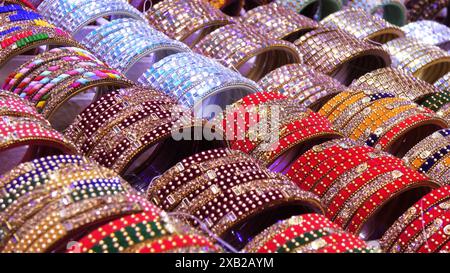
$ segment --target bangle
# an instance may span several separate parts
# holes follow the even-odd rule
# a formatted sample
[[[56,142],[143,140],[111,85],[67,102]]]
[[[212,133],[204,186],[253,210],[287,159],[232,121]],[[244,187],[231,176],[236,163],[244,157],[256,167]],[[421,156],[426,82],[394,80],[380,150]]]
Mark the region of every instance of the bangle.
[[[382,44],[394,39],[405,36],[402,30],[398,27],[391,24],[379,17],[366,13],[364,10],[355,8],[349,8],[329,15],[321,21],[321,24],[327,27],[333,27],[341,29],[348,32],[358,38],[368,40]]]
[[[100,56],[110,65],[114,68],[125,73],[133,70],[133,74],[142,75],[138,70],[137,74],[133,66],[137,63],[144,57],[154,54],[155,56],[154,63],[172,54],[183,52],[189,52],[190,50],[187,46],[180,42],[171,39],[142,22],[136,21],[132,24],[130,24],[131,19],[119,19],[103,25],[87,36],[82,42],[95,53]],[[129,29],[125,29],[129,26]]]
[[[390,41],[383,46],[384,49],[389,52],[392,58],[392,67],[403,69],[410,73],[414,76],[432,84],[446,73],[450,62],[450,55],[446,52],[436,46],[424,44],[414,39],[404,37],[406,38],[400,38]]]
[[[167,57],[151,66],[139,80],[141,84],[152,87],[176,98],[179,103],[189,108],[193,108],[196,115],[207,117],[211,115],[208,109],[202,109],[212,104],[219,105],[222,109],[243,97],[249,94],[261,91],[259,86],[254,82],[245,78],[239,74],[222,66],[218,63],[203,56],[198,54],[188,53],[179,53]],[[207,82],[201,81],[204,77],[209,79]]]
[[[146,242],[136,247],[126,250],[126,252],[139,253],[157,253],[161,252],[168,253],[211,253],[222,252],[218,247],[214,245],[206,238],[201,236],[188,234],[189,235],[174,235],[167,238],[162,239],[152,242]]]
[[[185,43],[192,47],[199,41],[215,29],[226,25],[235,23],[234,19],[226,15],[206,1],[194,0],[175,0],[173,1],[163,1],[156,4],[147,12],[146,16],[151,25],[171,38]]]
[[[198,251],[205,252],[213,252],[218,250],[207,238],[194,234],[182,234],[186,232],[176,230],[172,224],[166,221],[164,214],[155,207],[151,207],[151,210],[140,213],[128,215],[108,223],[100,227],[86,235],[78,241],[78,252],[101,253],[132,252],[138,252],[145,247],[153,248],[155,252],[175,252],[180,248],[191,248]]]
[[[380,244],[383,250],[387,252],[404,252],[408,248],[412,247],[411,243],[423,232],[423,229],[432,224],[437,216],[450,209],[449,200],[450,196],[449,187],[445,186],[432,191],[423,197],[407,210],[386,232],[380,241]],[[415,248],[419,248],[421,246],[416,244]]]
[[[78,42],[69,37],[67,33],[58,28],[39,26],[29,26],[25,30],[17,29],[17,27],[13,27],[14,31],[10,32],[1,38],[0,64],[6,65],[9,60],[22,53],[43,45],[51,45],[74,46],[82,47]]]
[[[276,169],[283,173],[291,164],[295,160],[296,156],[312,145],[320,143],[333,138],[338,138],[341,136],[332,127],[326,118],[318,114],[299,106],[295,101],[283,100],[275,100],[265,104],[260,104],[255,107],[241,107],[239,104],[233,108],[227,110],[232,114],[226,113],[226,117],[232,119],[225,121],[229,129],[228,123],[237,125],[240,132],[235,133],[236,141],[232,142],[231,147],[248,153],[263,161],[272,170]],[[276,136],[271,132],[267,132],[261,129],[271,119],[276,119],[278,128]],[[248,112],[250,117],[256,113],[256,120],[250,121],[245,121],[242,125],[239,121],[244,121]],[[236,120],[234,113],[238,114]],[[240,112],[236,110],[244,110]],[[244,130],[244,134],[240,133]]]
[[[401,26],[405,24],[407,20],[407,12],[406,8],[403,3],[403,1],[397,0],[353,0],[351,1],[345,1],[349,7],[355,7],[360,8],[371,14],[376,15],[391,23],[396,25]]]
[[[420,79],[414,77],[410,74],[401,70],[392,68],[382,68],[366,74],[351,83],[350,87],[359,88],[371,88],[386,92],[395,92],[396,96],[408,98],[408,99],[417,102],[425,101],[427,97],[439,91],[436,87]]]
[[[349,85],[353,79],[358,78],[362,75],[373,70],[390,65],[390,59],[389,55],[384,49],[361,40],[341,30],[325,28],[320,28],[307,33],[295,42],[295,43],[304,54],[303,58],[305,63],[318,71],[333,77],[337,79],[345,85]],[[345,50],[336,51],[335,48],[345,48]],[[369,64],[367,58],[371,60]]]
[[[448,4],[448,2],[444,0],[409,0],[404,4],[408,10],[408,19],[412,22],[420,20],[428,19],[430,20],[436,18],[442,10],[446,8]]]
[[[311,68],[301,64],[289,64],[276,69],[268,74],[257,83],[262,87],[262,89],[269,92],[276,91],[297,100],[305,106],[315,110],[319,109],[332,97],[345,90],[346,87],[341,84],[336,80],[322,73],[313,71]]]
[[[81,57],[66,57],[62,55],[57,51],[51,53],[57,55],[56,60],[36,66],[34,64],[43,60],[38,57],[27,62],[22,66],[30,69],[26,72],[28,77],[17,79],[10,90],[35,104],[38,111],[48,118],[54,127],[59,130],[63,130],[73,121],[75,117],[70,115],[64,118],[60,117],[59,113],[65,109],[66,102],[84,91],[97,87],[97,88],[110,86],[125,87],[133,85],[130,81],[126,79],[119,72],[112,70],[97,59],[91,60]],[[12,74],[20,75],[20,69]],[[98,89],[99,96],[104,91]]]
[[[0,13],[0,18],[4,24],[2,25],[8,25],[24,21],[29,21],[40,20],[42,19],[41,15],[31,10],[20,5],[9,5],[5,6],[1,6]]]
[[[191,146],[195,144],[197,150],[210,149],[216,147],[222,147],[223,143],[215,138],[210,141],[199,141],[192,138],[194,133],[200,128],[203,132],[210,131],[213,135],[215,131],[202,121],[191,118],[191,113],[177,105],[175,101],[162,93],[157,91],[137,87],[114,92],[103,96],[99,101],[86,109],[67,130],[66,136],[75,142],[80,151],[94,159],[102,165],[111,168],[129,178],[131,182],[135,184],[139,182],[144,188],[148,182],[147,178],[159,175],[175,163],[173,162],[189,155]],[[168,162],[167,158],[172,158]]]
[[[447,183],[446,177],[441,175],[447,172],[447,159],[450,147],[450,143],[447,137],[450,133],[449,129],[443,129],[432,134],[414,146],[402,159],[412,168],[422,173],[426,173],[431,177],[444,185]]]
[[[434,93],[421,103],[420,105],[430,109],[437,112],[449,103],[450,103],[450,91],[441,90],[441,92]]]
[[[2,90],[0,92],[0,116],[21,117],[27,117],[39,121],[43,123],[48,123],[40,114],[38,114],[34,106],[27,101],[21,98],[18,95]]]
[[[55,2],[50,0],[44,0],[42,4],[38,7],[39,12],[46,15],[46,17],[49,21],[58,26],[73,34],[77,33],[85,26],[99,18],[116,15],[135,19],[145,21],[145,17],[136,9],[126,2],[118,0],[109,0],[98,2],[90,0],[81,2],[71,2],[67,0]]]
[[[443,24],[434,21],[428,20],[419,20],[421,21],[412,22],[406,25],[401,28],[405,33],[407,37],[415,38],[416,39],[423,43],[437,46],[447,51],[450,49],[450,42],[449,38],[450,32],[450,28],[449,28]]]
[[[67,61],[71,61],[77,59],[92,61],[97,61],[101,63],[96,57],[89,52],[83,49],[75,47],[61,47],[59,48],[55,48],[41,54],[33,59],[33,61],[26,63],[22,65],[8,76],[3,86],[3,89],[11,91],[16,90],[16,89],[21,90],[27,86],[27,83],[31,81],[30,75],[37,69],[50,62],[63,58]],[[17,86],[20,84],[22,86]]]
[[[256,28],[245,25],[237,24],[227,25],[210,33],[197,44],[194,49],[196,52],[217,60],[223,61],[228,67],[233,68],[238,71],[243,75],[253,80],[258,80],[271,71],[283,65],[293,63],[299,63],[302,59],[302,55],[298,49],[291,43],[281,40],[277,40],[268,38]]]
[[[325,217],[317,214],[306,214],[301,216],[294,216],[271,226],[256,236],[244,249],[245,252],[272,253],[301,252],[320,252],[326,249],[326,252],[337,252],[337,247],[342,252],[349,251],[353,251],[361,246],[367,248],[364,242],[350,234],[352,244],[346,244],[338,237],[329,237],[336,234],[342,234],[346,233]]]
[[[0,149],[2,152],[2,156],[8,157],[10,160],[4,162],[1,171],[3,173],[13,167],[18,163],[25,162],[40,156],[41,155],[64,154],[66,153],[71,154],[75,152],[75,148],[71,142],[64,138],[61,134],[54,130],[47,124],[42,121],[42,119],[38,120],[28,117],[23,117],[3,116],[0,121]],[[28,147],[27,149],[22,149]]]
[[[433,253],[438,252],[441,247],[442,246],[449,242],[450,238],[450,212],[445,212],[441,215],[435,219],[434,225],[431,233],[426,233],[425,237],[427,241],[423,244],[421,246],[417,251],[419,253]]]
[[[318,23],[311,19],[304,16],[300,15],[293,10],[283,5],[281,5],[275,2],[273,2],[266,5],[260,6],[247,12],[242,18],[242,22],[258,29],[263,29],[265,34],[272,39],[280,39],[293,42],[305,33],[319,27]]]
[[[18,197],[16,191],[12,191],[17,199],[7,207],[6,211],[8,224],[7,234],[14,235],[14,239],[8,240],[3,251],[7,252],[16,251],[35,251],[39,252],[48,251],[65,236],[83,226],[87,227],[97,221],[116,215],[145,209],[149,205],[143,199],[135,195],[131,187],[113,172],[85,160],[62,158],[63,162],[57,164],[52,160],[52,169],[37,169],[39,179],[35,180],[36,176],[24,176],[27,180],[36,182],[21,185],[12,181],[15,189],[26,186],[29,193]],[[28,198],[32,197],[36,204],[30,207]],[[29,174],[33,174],[33,169],[30,173],[30,163],[24,167]]]
[[[312,18],[317,19],[323,18],[341,9],[342,7],[342,2],[339,0],[326,0],[322,1],[312,0],[275,0],[276,3],[280,4],[292,9],[298,13],[306,16]]]
[[[16,4],[24,6],[33,10],[35,10],[36,5],[33,2],[37,0],[5,0],[4,3]]]

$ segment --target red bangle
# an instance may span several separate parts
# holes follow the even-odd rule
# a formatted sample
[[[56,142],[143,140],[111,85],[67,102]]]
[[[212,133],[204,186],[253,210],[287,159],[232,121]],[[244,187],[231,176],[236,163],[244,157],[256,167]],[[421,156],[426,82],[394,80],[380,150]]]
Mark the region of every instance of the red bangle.
[[[219,248],[211,243],[207,238],[196,235],[174,235],[169,237],[165,237],[155,242],[155,241],[146,244],[140,248],[134,250],[134,252],[141,253],[148,253],[171,252],[180,252],[186,253],[186,249],[190,249],[192,253],[207,252],[220,252]]]
[[[443,128],[449,127],[448,126],[447,122],[431,114],[420,113],[416,115],[409,117],[393,127],[380,138],[375,147],[379,149],[385,150],[401,135],[406,133],[411,130],[411,128],[419,124],[435,123]]]
[[[288,172],[287,175],[293,179],[299,186],[305,190],[311,190],[312,185],[307,179],[308,175],[322,162],[327,158],[333,155],[351,147],[355,147],[356,143],[350,139],[345,138],[341,139],[333,140],[315,146],[309,150],[297,159]]]
[[[346,233],[335,233],[337,234],[332,234],[323,238],[328,246],[325,247],[318,250],[317,253],[339,253],[350,252],[356,249],[367,249],[367,246],[364,241],[361,240],[352,234]]]

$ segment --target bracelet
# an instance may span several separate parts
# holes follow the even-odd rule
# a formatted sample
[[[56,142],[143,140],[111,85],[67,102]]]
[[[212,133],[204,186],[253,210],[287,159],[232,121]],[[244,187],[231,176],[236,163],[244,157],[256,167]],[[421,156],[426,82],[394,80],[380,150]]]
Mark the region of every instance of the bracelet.
[[[325,28],[321,28],[307,33],[295,42],[295,43],[304,54],[303,58],[305,63],[318,71],[338,79],[342,84],[349,85],[353,79],[358,78],[362,75],[373,70],[390,65],[390,58],[388,52],[381,48],[364,41],[362,41],[351,35],[341,30]],[[336,48],[345,48],[345,50],[336,50]],[[370,64],[366,61],[370,58]],[[347,65],[351,62],[351,66]]]
[[[269,92],[276,91],[299,101],[306,107],[316,110],[320,109],[330,98],[345,90],[346,87],[341,84],[336,80],[322,73],[313,71],[311,68],[301,64],[290,64],[276,69],[268,74],[257,83],[262,87],[262,89]]]
[[[99,18],[116,15],[124,16],[133,19],[145,21],[145,17],[140,12],[125,1],[117,0],[108,0],[100,2],[97,2],[90,0],[79,2],[71,2],[67,0],[56,1],[48,0],[44,0],[42,4],[38,6],[38,11],[46,15],[46,17],[49,21],[58,26],[63,28],[70,33],[75,34],[81,30],[85,26]]]
[[[292,44],[282,40],[271,39],[267,37],[257,29],[248,25],[234,24],[227,25],[210,33],[195,46],[194,51],[214,59],[222,61],[225,65],[238,71],[243,75],[252,80],[258,80],[264,76],[269,72],[283,65],[293,63],[298,63],[302,61],[302,55],[297,47]],[[254,63],[249,62],[255,57]]]
[[[83,49],[75,47],[61,47],[59,48],[54,48],[37,56],[30,62],[22,65],[8,76],[3,86],[3,89],[11,91],[15,91],[17,87],[20,91],[27,86],[27,83],[31,81],[30,75],[37,69],[48,63],[61,59],[65,59],[65,61],[72,61],[78,58],[83,60],[90,61],[96,61],[102,64],[96,57],[89,52]]]
[[[404,37],[406,38],[400,38],[390,41],[383,46],[384,49],[389,52],[392,58],[392,67],[403,69],[410,73],[414,76],[427,82],[433,83],[445,74],[448,69],[450,61],[450,55],[446,52],[436,46],[424,44],[414,39]]]
[[[405,36],[402,30],[398,27],[389,23],[383,19],[365,12],[364,10],[356,8],[348,8],[332,14],[328,16],[321,21],[321,24],[327,27],[334,27],[348,32],[358,38],[372,41],[376,43],[385,43],[391,40]]]
[[[25,117],[3,116],[0,121],[0,149],[2,152],[2,156],[10,158],[10,160],[4,162],[4,164],[1,169],[2,173],[9,170],[19,163],[31,160],[42,155],[63,154],[67,153],[71,154],[75,152],[73,144],[59,133],[53,129],[46,123],[43,122],[42,119],[36,119],[29,117]],[[27,149],[22,149],[27,147]]]
[[[235,19],[226,15],[206,1],[194,0],[176,0],[172,1],[163,1],[156,4],[147,12],[146,16],[151,25],[156,29],[164,33],[173,39],[181,41],[192,47],[204,37],[213,31],[213,30],[226,25],[236,23]]]
[[[440,247],[448,242],[450,238],[450,212],[445,212],[441,215],[435,219],[435,225],[432,230],[431,236],[430,233],[426,233],[426,243],[421,246],[417,251],[419,253],[434,253],[439,251]]]
[[[207,117],[211,115],[205,107],[213,103],[223,108],[242,98],[249,94],[261,91],[259,86],[254,82],[245,78],[239,74],[222,66],[216,62],[198,54],[188,53],[179,53],[167,57],[151,66],[139,80],[141,84],[152,87],[176,98],[179,103],[189,108],[193,108],[195,113],[200,116]],[[205,77],[209,79],[207,82],[203,81]]]
[[[450,49],[450,39],[449,41],[450,29],[443,24],[434,21],[428,20],[419,20],[421,21],[412,22],[406,25],[401,28],[405,33],[407,37],[415,38],[416,39],[423,43],[437,46],[447,51]]]
[[[328,249],[324,252],[338,252],[331,250],[339,248],[342,252],[349,251],[353,251],[358,248],[358,245],[362,245],[362,248],[368,248],[364,242],[352,235],[350,235],[352,243],[346,244],[339,237],[332,239],[328,237],[335,234],[341,234],[345,233],[329,220],[323,216],[316,214],[306,214],[301,216],[295,216],[271,226],[256,236],[244,249],[245,252],[272,253],[301,252],[320,252],[325,249]]]
[[[17,78],[10,90],[32,102],[43,115],[48,118],[54,127],[59,130],[63,130],[72,122],[75,117],[71,116],[61,119],[59,114],[64,108],[65,103],[82,92],[88,89],[112,86],[124,87],[131,86],[131,82],[118,72],[109,68],[97,59],[91,60],[81,57],[63,57],[58,50],[51,53],[56,54],[58,59],[51,62],[35,66],[36,62],[42,62],[40,57],[30,60],[22,66],[30,69],[26,72],[28,77]],[[9,76],[11,78],[21,74],[20,69]],[[100,95],[103,91],[98,90]]]
[[[0,89],[0,116],[21,117],[26,117],[44,123],[48,122],[39,114],[37,112],[34,106],[27,101],[21,98],[17,95]]]
[[[0,55],[0,64],[4,65],[12,58],[22,53],[43,45],[51,45],[74,46],[81,47],[78,42],[69,37],[67,33],[58,28],[39,26],[28,26],[25,31],[17,28],[18,27],[13,27],[14,31],[10,32],[4,36],[0,42],[1,46]]]
[[[103,60],[114,68],[125,73],[129,71],[135,72],[133,68],[136,63],[140,61],[143,57],[154,54],[155,58],[154,63],[172,54],[183,52],[189,52],[190,50],[187,46],[180,42],[171,39],[140,21],[134,21],[130,28],[126,29],[130,24],[131,19],[119,19],[103,25],[88,35],[82,42],[95,53],[103,58]],[[116,42],[111,42],[111,37],[117,37],[112,40]],[[138,72],[139,77],[142,73]]]
[[[162,252],[167,253],[216,253],[221,251],[216,245],[212,245],[208,239],[201,236],[188,234],[190,235],[176,235],[153,242],[146,242],[136,247],[127,250],[124,252],[139,253],[158,253]]]
[[[311,19],[301,15],[284,5],[273,2],[266,5],[260,6],[247,12],[247,13],[243,15],[241,19],[244,24],[250,25],[257,29],[264,29],[264,34],[273,39],[280,39],[292,42],[296,41],[301,35],[319,27],[318,23]]]
[[[420,20],[429,19],[433,19],[438,16],[441,11],[447,7],[448,2],[444,0],[409,0],[404,4],[408,10],[408,19],[412,22]]]
[[[203,252],[213,252],[217,249],[208,239],[198,235],[192,234],[182,234],[185,232],[176,230],[172,224],[166,222],[165,217],[162,212],[155,207],[151,207],[151,210],[140,213],[128,215],[108,223],[100,227],[86,235],[78,241],[77,249],[79,252],[98,253],[137,252],[151,244],[155,252],[176,252],[178,248],[191,248]],[[186,239],[193,237],[196,239],[187,241]],[[199,240],[198,244],[195,240]]]
[[[450,103],[450,91],[441,90],[440,92],[435,93],[430,96],[420,104],[420,105],[430,109],[437,112],[449,103]]]
[[[443,129],[434,133],[421,141],[412,148],[402,159],[412,168],[420,172],[428,174],[429,176],[443,184],[447,183],[446,177],[441,175],[447,172],[447,161],[448,147],[450,144],[447,137],[450,135],[450,131],[447,129]]]
[[[287,7],[292,9],[298,13],[314,19],[323,18],[330,14],[334,13],[342,8],[342,2],[339,0],[326,0],[322,1],[312,0],[275,0],[276,3],[287,6]]]
[[[412,75],[398,69],[390,68],[382,68],[366,74],[351,83],[350,87],[359,88],[371,88],[382,91],[389,92],[395,92],[396,96],[408,98],[408,99],[419,103],[427,99],[431,95],[439,91],[436,87],[418,78],[413,77]]]
[[[33,10],[35,10],[36,4],[35,6],[33,2],[37,0],[5,0],[5,3],[16,4],[24,6]]]
[[[432,191],[423,197],[406,211],[386,232],[380,241],[380,244],[383,250],[387,252],[394,252],[396,253],[405,251],[406,248],[410,248],[410,244],[423,232],[423,229],[430,225],[437,216],[450,209],[449,202],[449,189],[448,185],[443,187],[439,188]],[[418,244],[415,248],[421,247]]]
[[[387,21],[398,26],[401,26],[405,24],[407,20],[407,11],[405,6],[402,1],[396,0],[353,0],[349,1],[345,0],[347,6],[360,8],[371,14],[377,15]]]
[[[189,155],[191,148],[198,151],[224,146],[221,140],[212,137],[211,141],[201,141],[192,138],[197,131],[216,133],[202,121],[192,118],[191,113],[177,105],[175,101],[158,91],[136,87],[115,92],[105,95],[97,102],[88,107],[67,130],[66,136],[76,143],[78,149],[104,166],[111,168],[125,176],[133,184],[140,183],[144,188],[148,183],[148,178],[159,175],[179,160]]]
[[[243,162],[248,161],[257,163],[248,156],[238,152],[225,149],[204,152],[191,157],[184,160],[154,180],[148,189],[148,196],[156,205],[169,204],[173,207],[177,204],[175,211],[185,212],[194,215],[203,221],[217,234],[225,238],[231,237],[228,241],[238,245],[243,244],[232,238],[231,230],[245,221],[252,221],[254,213],[260,213],[279,203],[286,204],[293,202],[299,204],[307,210],[320,210],[320,204],[314,195],[300,190],[291,182],[279,174],[271,173],[257,164],[249,170],[245,164],[230,163],[235,156]],[[251,229],[243,232],[254,234],[255,230]],[[245,237],[251,234],[240,234]],[[211,207],[215,211],[210,211]]]

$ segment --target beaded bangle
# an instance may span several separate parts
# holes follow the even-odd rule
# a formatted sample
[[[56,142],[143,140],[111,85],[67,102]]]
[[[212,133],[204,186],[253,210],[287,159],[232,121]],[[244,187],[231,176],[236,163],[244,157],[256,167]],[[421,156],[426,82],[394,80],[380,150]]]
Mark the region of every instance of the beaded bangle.
[[[228,105],[251,93],[259,92],[261,89],[256,83],[243,77],[239,74],[231,70],[227,69],[218,63],[198,54],[186,53],[179,53],[167,57],[153,65],[139,80],[141,84],[152,87],[176,98],[178,102],[187,107],[192,108],[196,114],[203,117],[207,117],[211,116],[210,110],[206,108],[212,104],[220,106],[222,109],[212,109],[215,111],[222,110]],[[208,81],[202,80],[206,77]]]
[[[6,0],[3,2],[7,3],[16,4],[24,6],[33,10],[35,10],[36,5],[33,2],[37,0]]]
[[[448,2],[445,0],[408,0],[405,4],[408,11],[408,19],[412,22],[425,19],[433,19],[438,16],[440,12],[448,6]]]
[[[98,55],[102,57],[105,62],[122,72],[130,71],[137,62],[146,56],[154,55],[156,57],[152,61],[156,62],[169,55],[181,52],[189,52],[190,50],[187,46],[180,42],[172,40],[160,32],[155,30],[144,23],[139,21],[132,21],[129,19],[119,19],[106,24],[87,35],[83,42],[89,48]],[[111,37],[118,37],[113,40],[117,42],[111,42]],[[136,34],[141,32],[146,34],[142,36]],[[133,71],[133,73],[140,75],[141,73]],[[130,25],[129,30],[125,29]]]
[[[433,83],[449,71],[450,67],[450,55],[446,52],[436,46],[424,44],[414,39],[405,37],[393,40],[383,45],[383,48],[391,54],[392,60],[392,67],[404,69],[416,77],[429,83]]]
[[[307,214],[300,216],[295,216],[280,222],[268,228],[254,238],[244,249],[245,252],[272,253],[280,253],[301,251],[316,252],[329,248],[338,247],[341,249],[339,250],[350,251],[357,247],[345,244],[340,240],[324,239],[333,234],[341,234],[345,232],[339,229],[336,225],[323,216],[316,214]],[[354,236],[351,241],[366,247],[364,243]],[[325,252],[334,252],[328,250]]]
[[[393,24],[400,26],[404,25],[407,20],[407,11],[402,1],[396,0],[350,0],[352,1],[345,0],[347,6],[360,8],[371,14],[373,14],[383,18],[387,21]]]
[[[28,118],[43,122],[44,124],[48,122],[39,114],[37,112],[33,105],[29,103],[15,94],[6,91],[0,90],[0,116],[24,117],[28,117]]]
[[[426,233],[425,237],[426,239],[426,243],[421,245],[421,247],[417,249],[417,253],[435,253],[439,251],[442,246],[449,242],[450,238],[450,211],[447,211],[435,219],[432,233]]]
[[[0,64],[4,65],[12,58],[22,53],[43,45],[52,45],[75,46],[82,47],[76,41],[69,37],[67,33],[57,28],[41,26],[30,26],[25,30],[17,29],[17,27],[13,27],[14,31],[10,32],[4,36],[0,42],[1,47],[0,56]]]
[[[449,38],[450,32],[450,28],[444,25],[434,21],[428,20],[419,20],[421,21],[412,22],[402,27],[402,29],[406,34],[407,37],[415,38],[423,43],[437,46],[447,51],[450,49],[450,42]]]
[[[326,101],[335,95],[345,90],[345,87],[336,80],[322,73],[313,71],[312,69],[304,65],[298,64],[292,64],[290,65],[283,66],[268,74],[257,83],[262,87],[262,89],[269,92],[276,91],[297,100],[307,107],[309,107],[314,110],[318,110]]]
[[[443,91],[435,93],[422,102],[421,105],[430,109],[437,112],[442,108],[449,103],[450,103],[450,91],[447,91],[443,90]]]
[[[206,149],[223,146],[222,142],[217,140],[205,142],[192,138],[198,127],[204,132],[211,128],[207,126],[200,120],[193,119],[190,113],[175,104],[176,102],[160,92],[141,88],[133,88],[111,93],[102,97],[98,102],[91,105],[77,118],[75,123],[68,129],[66,135],[75,142],[80,150],[103,165],[113,169],[129,177],[134,183],[141,182],[145,176],[145,184],[148,184],[148,177],[157,176],[175,163],[174,161],[189,155],[191,149]],[[143,178],[138,177],[142,172]],[[167,158],[172,158],[168,162]]]
[[[346,31],[360,39],[364,39],[383,44],[389,41],[400,37],[404,37],[405,35],[401,29],[378,17],[368,14],[363,9],[350,8],[331,14],[321,21],[321,24],[327,27],[335,27]]]
[[[97,88],[100,96],[103,91],[98,88],[111,86],[126,87],[133,84],[126,79],[118,71],[112,70],[97,59],[92,60],[82,57],[71,57],[63,56],[58,50],[51,53],[57,55],[56,60],[48,63],[42,61],[41,56],[27,62],[21,67],[26,67],[26,71],[27,77],[23,77],[24,70],[20,69],[12,74],[9,78],[15,78],[14,83],[10,90],[31,101],[42,114],[47,117],[56,129],[61,130],[65,129],[74,119],[73,115],[63,119],[58,115],[64,107],[65,103],[84,91]],[[41,62],[41,65],[34,65]]]
[[[281,39],[292,42],[296,40],[305,33],[318,27],[318,23],[308,18],[298,14],[294,10],[274,2],[269,4],[258,7],[247,12],[242,18],[242,22],[252,26],[263,31],[265,35],[266,35],[273,39]]]
[[[44,0],[42,4],[37,9],[43,14],[44,14],[49,21],[58,26],[63,28],[70,33],[75,34],[81,30],[85,26],[99,18],[117,15],[124,17],[133,18],[133,19],[145,21],[144,17],[140,12],[125,1],[117,0],[107,0],[99,2],[88,0],[73,2],[66,0],[57,1],[57,2],[50,0]]]
[[[325,28],[322,28],[312,31],[306,34],[294,42],[304,54],[303,58],[305,63],[320,72],[334,77],[344,84],[349,85],[353,79],[360,77],[361,75],[376,69],[390,65],[390,59],[388,53],[379,47],[360,40],[349,34],[341,30]],[[346,50],[336,50],[336,48],[341,48]],[[366,63],[369,58],[371,63]]]
[[[254,80],[258,80],[271,71],[283,65],[293,63],[301,62],[302,56],[299,50],[292,44],[282,40],[277,40],[268,38],[256,28],[245,25],[237,24],[222,27],[209,34],[204,38],[195,46],[194,51],[204,55],[224,62],[228,67],[236,69],[243,75]]]
[[[219,248],[211,243],[208,239],[197,235],[175,235],[167,238],[164,238],[153,242],[145,243],[133,248],[125,250],[125,252],[140,253],[157,253],[161,252],[166,253],[212,253],[221,252]]]
[[[386,232],[380,241],[381,247],[387,252],[402,252],[406,250],[406,248],[410,248],[410,244],[422,233],[424,228],[431,224],[435,218],[444,212],[450,209],[449,201],[450,195],[450,187],[446,186],[434,190],[423,197],[405,212]],[[418,248],[420,245],[414,247]]]
[[[15,90],[17,88],[26,88],[27,83],[31,81],[30,75],[39,67],[51,62],[64,58],[71,61],[76,58],[82,59],[88,61],[97,61],[101,63],[96,57],[89,52],[83,49],[75,47],[63,47],[59,48],[55,48],[41,54],[35,57],[33,61],[24,64],[19,67],[16,71],[11,73],[7,78],[3,86],[4,89],[11,91]],[[22,86],[17,86],[20,84]]]
[[[292,9],[298,13],[302,14],[311,18],[323,18],[332,13],[336,12],[342,8],[342,4],[340,0],[325,0],[321,1],[313,0],[275,0],[276,3],[287,6],[287,7]]]
[[[43,123],[42,119],[38,120],[27,117],[13,117],[3,116],[0,121],[0,149],[2,152],[2,156],[8,157],[11,160],[5,161],[1,169],[4,172],[12,168],[18,163],[27,161],[43,155],[74,153],[75,149],[72,143],[66,139],[59,133],[54,130],[47,124]],[[28,149],[22,150],[28,146]]]
[[[151,25],[160,31],[172,38],[186,43],[191,46],[193,46],[200,40],[215,29],[228,24],[232,24],[236,21],[234,19],[224,14],[219,10],[215,8],[209,3],[205,1],[195,0],[175,0],[173,1],[163,1],[153,6],[148,12],[146,16]]]
[[[371,88],[382,91],[389,92],[395,92],[395,96],[404,97],[417,102],[420,102],[424,100],[429,96],[440,91],[430,84],[407,73],[397,69],[389,68],[382,68],[377,70],[376,70],[362,76],[358,79],[352,82],[350,87],[361,88]]]

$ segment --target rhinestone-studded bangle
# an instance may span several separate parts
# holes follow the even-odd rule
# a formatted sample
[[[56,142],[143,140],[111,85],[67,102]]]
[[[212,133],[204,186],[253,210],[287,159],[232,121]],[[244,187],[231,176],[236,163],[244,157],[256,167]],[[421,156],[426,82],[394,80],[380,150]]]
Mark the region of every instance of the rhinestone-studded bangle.
[[[438,46],[445,50],[450,50],[450,39],[448,38],[450,35],[450,28],[442,24],[435,21],[427,20],[419,20],[421,21],[412,22],[402,27],[402,29],[406,34],[406,36],[417,39],[424,43]]]
[[[328,27],[336,27],[348,32],[360,39],[366,39],[378,43],[385,43],[393,39],[406,36],[400,28],[399,28],[378,17],[368,14],[363,9],[349,8],[332,14],[321,21],[321,24]]]
[[[302,61],[302,55],[298,49],[291,43],[281,40],[277,40],[269,38],[257,29],[251,26],[238,24],[233,24],[222,27],[214,31],[201,40],[195,47],[194,51],[214,59],[221,61],[229,67],[238,71],[243,75],[253,80],[258,80],[271,71],[283,65],[293,63],[298,63]],[[249,62],[255,57],[254,63]],[[269,54],[270,52],[276,55]]]
[[[242,17],[243,23],[254,26],[255,28],[262,29],[267,36],[274,39],[281,39],[292,42],[299,38],[301,35],[318,27],[318,23],[311,19],[298,14],[294,10],[274,2],[269,4],[258,7],[249,11]]]
[[[275,0],[276,3],[287,7],[292,9],[298,13],[315,19],[322,18],[326,17],[326,16],[339,10],[342,8],[342,4],[341,0],[325,0],[321,1],[313,0]]]
[[[390,65],[390,58],[388,53],[383,49],[370,43],[358,39],[350,34],[337,29],[324,28],[320,28],[307,33],[295,42],[303,54],[304,52],[303,60],[306,64],[321,72],[336,78],[345,85],[349,85],[353,79],[357,78],[370,71]],[[336,50],[338,47],[346,50]],[[352,62],[351,66],[345,65]],[[371,60],[369,64],[367,58]]]
[[[163,1],[155,5],[148,11],[146,16],[151,25],[152,25],[158,30],[164,33],[174,39],[184,42],[192,47],[201,39],[216,28],[229,24],[233,24],[236,20],[226,15],[206,1],[194,0],[175,0],[173,1]]]
[[[335,95],[345,90],[347,88],[336,80],[322,73],[314,71],[307,66],[300,64],[292,64],[290,65],[283,66],[268,74],[258,82],[264,91],[277,91],[300,102],[305,106],[317,111],[325,103]]]
[[[392,68],[382,68],[366,74],[362,76],[353,82],[350,87],[365,88],[365,87],[387,92],[395,93],[395,96],[404,97],[417,102],[421,102],[429,96],[439,91],[436,87],[420,79],[414,77],[406,72]]]

